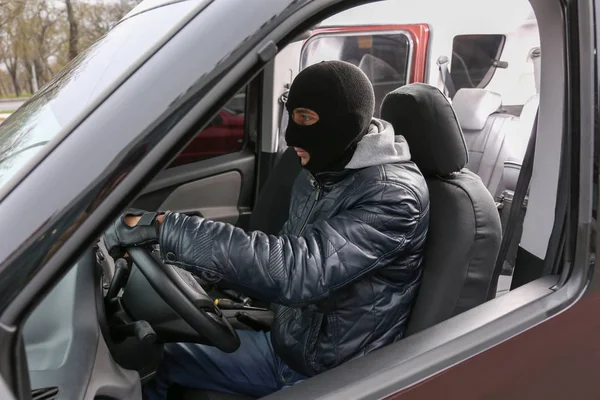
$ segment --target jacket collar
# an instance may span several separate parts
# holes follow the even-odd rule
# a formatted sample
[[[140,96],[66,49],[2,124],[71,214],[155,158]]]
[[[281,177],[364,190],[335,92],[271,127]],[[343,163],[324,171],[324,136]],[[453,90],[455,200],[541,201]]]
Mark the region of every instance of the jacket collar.
[[[340,182],[352,174],[356,170],[346,169],[341,171],[331,172],[322,172],[315,175],[310,174],[312,179],[316,181],[319,185],[324,186],[329,186],[334,185]]]

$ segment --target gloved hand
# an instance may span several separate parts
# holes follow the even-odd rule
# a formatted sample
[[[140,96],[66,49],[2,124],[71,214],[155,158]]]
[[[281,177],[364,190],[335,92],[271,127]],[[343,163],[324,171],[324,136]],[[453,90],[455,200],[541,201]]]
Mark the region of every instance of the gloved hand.
[[[140,246],[158,243],[158,237],[159,223],[158,218],[162,213],[151,212],[135,209],[128,209],[118,218],[113,223],[104,234],[104,241],[109,254],[115,259],[123,256],[127,247]]]

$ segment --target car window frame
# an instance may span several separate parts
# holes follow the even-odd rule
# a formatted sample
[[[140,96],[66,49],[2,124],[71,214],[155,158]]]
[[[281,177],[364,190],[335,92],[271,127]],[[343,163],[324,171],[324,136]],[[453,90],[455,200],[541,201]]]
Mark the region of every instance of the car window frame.
[[[395,28],[392,26],[381,26],[379,30],[375,26],[370,29],[350,26],[342,28],[317,30],[307,39],[303,43],[300,54],[300,71],[306,67],[303,63],[305,56],[305,52],[311,43],[324,37],[354,37],[370,35],[373,36],[379,35],[383,36],[388,35],[404,35],[408,41],[408,56],[406,74],[406,83],[409,83],[413,77],[415,49],[414,39],[411,32],[405,29],[399,28]]]

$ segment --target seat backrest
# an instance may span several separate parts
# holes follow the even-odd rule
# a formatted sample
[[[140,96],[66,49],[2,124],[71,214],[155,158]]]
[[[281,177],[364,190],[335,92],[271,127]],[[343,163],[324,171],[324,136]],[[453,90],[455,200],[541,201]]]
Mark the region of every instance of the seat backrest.
[[[397,134],[403,134],[409,145],[412,159],[421,170],[427,181],[430,197],[430,221],[425,251],[421,286],[410,317],[406,334],[415,333],[485,302],[496,285],[500,271],[494,271],[494,266],[501,242],[501,226],[494,200],[478,176],[464,168],[468,160],[468,154],[463,135],[454,110],[444,95],[436,87],[419,83],[414,83],[400,88],[388,94],[382,103],[381,116],[392,124]]]
[[[469,161],[466,166],[470,170],[478,175],[493,196],[498,196],[501,189],[500,185],[503,173],[504,163],[509,157],[506,145],[506,134],[514,129],[515,121],[519,119],[511,114],[501,113],[502,99],[500,95],[489,90],[476,88],[472,89],[463,88],[457,91],[452,103],[464,135],[469,154]]]
[[[258,230],[268,234],[278,234],[288,218],[292,187],[297,177],[301,170],[301,166],[299,158],[293,148],[290,147],[285,150],[276,163],[259,194],[249,221],[249,231]]]

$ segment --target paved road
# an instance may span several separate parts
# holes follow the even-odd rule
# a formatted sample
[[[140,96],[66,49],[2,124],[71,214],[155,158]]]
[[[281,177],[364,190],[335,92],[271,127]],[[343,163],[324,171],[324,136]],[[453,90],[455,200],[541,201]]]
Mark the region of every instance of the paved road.
[[[20,107],[27,99],[8,99],[6,100],[0,100],[0,112],[7,111],[13,111]]]

